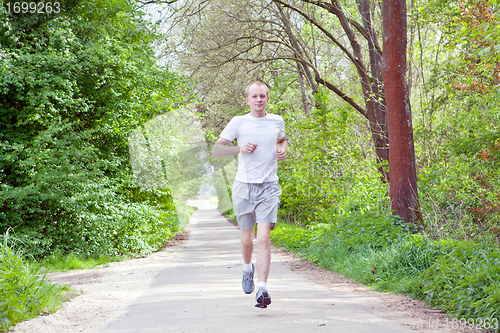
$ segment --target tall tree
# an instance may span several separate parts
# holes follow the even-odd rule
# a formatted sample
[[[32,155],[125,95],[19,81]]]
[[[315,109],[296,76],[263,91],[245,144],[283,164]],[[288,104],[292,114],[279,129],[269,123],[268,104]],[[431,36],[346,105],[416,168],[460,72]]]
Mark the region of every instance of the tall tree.
[[[422,221],[418,197],[414,147],[411,110],[406,79],[407,68],[406,63],[407,30],[406,13],[406,0],[383,0],[383,45],[384,51],[382,59],[382,68],[386,97],[388,121],[388,127],[390,138],[389,160],[391,209],[406,222],[413,223]]]
[[[129,162],[128,135],[138,126],[149,119],[172,108],[180,99],[176,89],[181,89],[179,77],[165,68],[158,66],[154,51],[150,46],[161,36],[144,18],[133,0],[75,0],[72,5],[61,6],[61,12],[44,15],[10,12],[8,6],[0,6],[0,147],[0,234],[13,227],[23,246],[35,257],[41,257],[55,252],[89,254],[101,253],[106,254],[147,251],[162,245],[169,232],[164,226],[171,207],[168,192],[156,193],[143,191],[135,186]],[[149,202],[156,200],[166,208],[159,208],[163,216],[153,214]]]
[[[308,0],[276,0],[261,2],[210,2],[199,0],[185,0],[172,22],[184,22],[183,32],[189,29],[189,34],[182,42],[181,52],[189,51],[189,56],[181,57],[198,67],[192,67],[201,83],[200,75],[209,68],[211,76],[222,72],[222,68],[245,67],[254,73],[270,72],[281,78],[294,73],[297,78],[305,113],[309,114],[309,101],[313,99],[305,95],[304,84],[308,84],[310,96],[318,92],[318,86],[323,86],[359,112],[368,122],[381,177],[385,181],[390,177],[383,167],[388,161],[388,138],[385,111],[385,100],[379,61],[382,53],[376,27],[381,22],[376,20],[379,7],[371,0],[359,0],[357,4]],[[358,81],[358,87],[348,84],[351,80]],[[210,80],[212,87],[217,85],[217,80]]]
[[[373,26],[373,15],[376,7],[371,0],[356,0],[358,11],[361,17],[362,24],[349,17],[339,1],[333,0],[329,3],[324,1],[308,0],[295,1],[273,0],[273,2],[289,9],[299,15],[317,29],[328,41],[338,47],[347,59],[351,62],[355,69],[360,82],[364,106],[358,103],[355,98],[329,79],[327,73],[322,73],[312,60],[313,56],[304,52],[305,47],[297,48],[293,41],[292,30],[288,28],[285,30],[292,42],[292,50],[298,64],[303,67],[306,74],[309,70],[314,73],[313,80],[309,80],[310,85],[313,92],[317,91],[317,85],[322,85],[337,95],[359,112],[368,122],[372,137],[377,161],[379,165],[378,169],[383,181],[389,180],[389,175],[382,165],[389,160],[388,150],[389,138],[387,130],[385,98],[383,88],[383,81],[379,64],[382,52],[378,42],[378,36]],[[335,16],[340,24],[339,28],[347,39],[348,45],[342,41],[343,37],[337,37],[338,31],[329,27],[330,22],[324,22],[321,18],[309,13],[314,6]],[[365,57],[359,35],[368,45],[368,62],[364,61]],[[282,15],[280,18],[286,26]],[[315,54],[314,46],[311,53]]]

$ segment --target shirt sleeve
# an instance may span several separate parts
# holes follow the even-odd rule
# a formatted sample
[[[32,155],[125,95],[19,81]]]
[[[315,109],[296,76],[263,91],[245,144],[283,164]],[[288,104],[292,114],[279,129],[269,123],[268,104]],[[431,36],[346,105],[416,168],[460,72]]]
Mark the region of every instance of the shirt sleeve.
[[[278,135],[278,139],[283,139],[285,136],[285,134],[284,121],[282,117],[280,117],[280,128],[279,128],[280,130]]]
[[[220,134],[219,137],[226,139],[230,141],[234,141],[237,137],[237,121],[235,117],[233,117]]]

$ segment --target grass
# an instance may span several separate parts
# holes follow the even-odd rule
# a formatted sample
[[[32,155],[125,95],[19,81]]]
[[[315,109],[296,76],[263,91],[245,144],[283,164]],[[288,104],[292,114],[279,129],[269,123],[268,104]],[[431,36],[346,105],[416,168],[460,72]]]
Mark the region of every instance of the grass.
[[[97,266],[104,265],[111,262],[117,262],[125,260],[131,258],[128,256],[122,256],[116,257],[102,256],[87,257],[81,256],[72,253],[65,255],[57,254],[44,258],[43,260],[39,261],[39,265],[45,269],[50,272],[63,271],[75,270],[80,269],[91,269]]]
[[[233,208],[232,208],[228,210],[223,212],[221,212],[225,215],[230,219],[235,222],[237,222],[236,216],[234,212]]]
[[[382,247],[379,240],[375,243],[370,241],[355,243],[354,239],[359,240],[359,235],[349,236],[338,231],[335,227],[309,226],[307,228],[280,223],[271,236],[273,243],[316,263],[320,266],[365,284],[376,290],[405,294],[417,298],[425,300],[428,304],[441,308],[456,317],[468,320],[489,319],[482,322],[499,322],[500,312],[500,251],[495,243],[450,240],[431,240],[426,235],[401,232],[399,237],[388,240]],[[364,235],[370,232],[363,220],[353,219]],[[486,327],[493,332],[499,332],[498,325]],[[345,224],[344,228],[353,229]],[[365,240],[371,238],[363,236]]]
[[[122,261],[137,255],[113,256],[99,255],[89,256],[73,253],[66,254],[56,253],[37,262],[30,253],[23,252],[23,242],[15,238],[7,231],[4,235],[0,234],[0,332],[5,332],[18,323],[44,314],[56,312],[60,306],[74,295],[73,291],[67,286],[52,284],[47,278],[47,272],[64,271],[79,269],[88,269],[111,262]],[[174,220],[175,226],[170,235],[184,228],[197,208],[184,206],[179,208],[177,216]]]
[[[55,312],[68,298],[68,287],[52,284],[46,279],[46,275],[38,264],[27,262],[20,254],[15,252],[11,246],[12,241],[8,232],[0,237],[0,330],[5,331],[12,326],[22,321],[33,318],[45,313]]]

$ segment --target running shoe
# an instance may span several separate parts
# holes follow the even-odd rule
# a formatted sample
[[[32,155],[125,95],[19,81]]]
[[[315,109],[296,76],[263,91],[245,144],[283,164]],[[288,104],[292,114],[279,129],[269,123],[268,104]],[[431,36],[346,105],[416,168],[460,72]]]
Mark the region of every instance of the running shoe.
[[[257,305],[256,303],[255,307],[265,309],[263,308],[267,308],[267,306],[271,304],[271,299],[267,290],[268,289],[263,288],[259,288],[256,294],[256,299]]]
[[[255,287],[253,279],[254,275],[255,268],[253,262],[252,265],[252,270],[251,272],[247,272],[243,271],[242,286],[243,289],[246,294],[251,294],[254,290]]]

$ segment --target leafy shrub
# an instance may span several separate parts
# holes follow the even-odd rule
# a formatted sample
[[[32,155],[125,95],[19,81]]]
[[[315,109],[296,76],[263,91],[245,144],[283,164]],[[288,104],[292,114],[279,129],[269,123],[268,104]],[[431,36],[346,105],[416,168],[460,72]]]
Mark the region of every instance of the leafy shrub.
[[[0,230],[13,227],[26,250],[37,259],[57,252],[90,255],[100,254],[107,255],[120,255],[130,253],[146,253],[159,249],[165,241],[171,238],[179,226],[171,196],[167,193],[133,189],[131,176],[126,174],[120,175],[121,180],[106,176],[105,160],[99,160],[97,151],[81,142],[81,136],[66,127],[51,130],[47,138],[41,139],[40,148],[33,144],[33,148],[45,153],[30,153],[37,161],[30,162],[30,178],[26,183],[15,186],[4,186],[0,194],[0,204],[3,208],[3,213],[0,218]],[[60,134],[65,128],[66,134]]]
[[[500,252],[497,247],[487,243],[448,241],[441,245],[449,248],[449,253],[438,258],[433,265],[423,272],[421,286],[424,299],[431,304],[436,305],[460,317],[471,318],[500,318]]]
[[[399,219],[391,215],[382,216],[367,212],[362,212],[357,214],[338,216],[329,223],[319,223],[311,224],[306,227],[293,226],[285,223],[279,223],[277,227],[272,234],[272,239],[276,244],[294,252],[298,251],[307,250],[310,246],[315,245],[322,247],[328,246],[336,239],[341,239],[348,249],[352,249],[364,245],[374,248],[381,248],[387,246],[399,237],[403,233],[404,225]]]
[[[160,37],[153,25],[142,19],[142,13],[135,2],[128,0],[109,1],[77,0],[58,15],[50,16],[17,15],[8,12],[0,5],[0,40],[2,47],[0,74],[0,119],[3,125],[0,130],[0,234],[12,227],[21,241],[17,246],[23,247],[37,259],[56,253],[83,255],[111,255],[131,253],[147,253],[159,248],[178,229],[179,222],[169,191],[161,192],[143,191],[135,186],[131,171],[127,144],[129,133],[145,121],[169,110],[179,99],[182,80],[172,72],[158,65],[152,45],[153,41]]]
[[[284,113],[287,135],[289,143],[287,158],[279,163],[278,174],[282,191],[280,207],[280,218],[295,224],[306,225],[315,223],[320,219],[324,222],[329,222],[327,216],[323,221],[322,215],[325,210],[335,216],[370,211],[386,211],[389,206],[387,196],[388,184],[381,182],[370,143],[370,134],[364,128],[363,121],[358,118],[356,112],[344,105],[337,105],[329,99],[327,93],[318,93],[315,97],[319,109],[313,110],[310,117],[305,118],[296,112]]]
[[[225,211],[222,213],[226,215],[226,216],[232,220],[237,223],[236,215],[235,214],[233,208],[230,209]]]
[[[309,247],[311,243],[312,239],[312,232],[308,229],[297,226],[293,226],[285,223],[278,223],[275,229],[271,233],[271,240],[275,245],[283,247],[289,251],[295,253],[302,253],[306,251]]]
[[[381,248],[389,245],[402,234],[404,225],[400,219],[392,215],[380,215],[369,212],[362,212],[349,215],[338,216],[335,223],[328,225],[328,234],[324,236],[327,240],[328,236],[333,234],[344,240],[344,241],[350,248],[363,245],[366,245],[372,248]]]
[[[463,154],[453,157],[453,163],[436,163],[432,166],[422,170],[419,176],[419,189],[425,221],[429,233],[438,238],[452,238],[457,239],[483,241],[500,240],[500,234],[500,179],[498,173],[500,153],[500,144],[496,142],[488,148],[470,156]]]
[[[420,298],[457,316],[468,319],[489,318],[490,322],[494,318],[498,319],[500,311],[500,251],[496,246],[486,243],[476,243],[469,241],[443,240],[432,240],[426,235],[397,232],[399,227],[393,226],[395,232],[379,233],[380,237],[389,237],[384,241],[379,240],[374,242],[372,236],[362,237],[366,234],[377,233],[378,227],[367,233],[365,227],[370,226],[370,221],[362,227],[356,226],[358,234],[354,235],[353,231],[346,229],[354,226],[345,222],[338,224],[343,225],[344,231],[339,232],[336,225],[322,225],[303,227],[280,224],[271,235],[273,243],[299,254],[323,267],[344,275],[371,286],[378,290],[402,293]],[[391,229],[389,225],[385,227]]]

